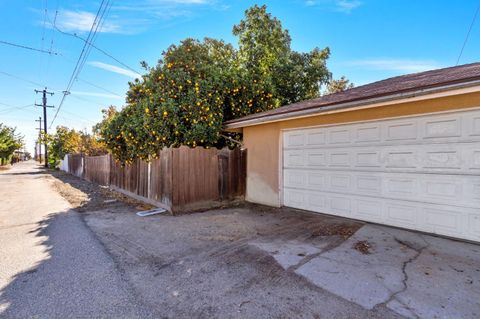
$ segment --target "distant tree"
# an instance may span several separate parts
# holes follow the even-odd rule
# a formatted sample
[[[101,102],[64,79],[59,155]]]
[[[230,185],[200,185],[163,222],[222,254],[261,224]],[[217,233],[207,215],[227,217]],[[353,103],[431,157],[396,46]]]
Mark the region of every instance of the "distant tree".
[[[341,92],[354,87],[354,84],[349,81],[345,76],[343,76],[339,79],[333,79],[328,82],[327,85],[326,89],[324,94],[326,95]]]
[[[106,154],[108,152],[105,144],[101,141],[97,135],[71,129],[64,126],[58,126],[55,133],[50,134],[46,137],[48,145],[48,159],[50,167],[55,167],[58,163],[58,162],[64,158],[66,154],[73,154],[80,153],[91,156]]]
[[[4,165],[9,163],[15,150],[20,149],[23,145],[23,137],[16,132],[16,128],[14,128],[7,126],[0,122],[0,165]]]
[[[66,154],[73,153],[78,153],[80,147],[81,141],[81,137],[79,133],[73,129],[63,126],[57,126],[55,134],[50,134],[46,136],[47,141],[48,145],[48,161],[51,167],[55,167],[57,165],[58,161],[63,159]]]

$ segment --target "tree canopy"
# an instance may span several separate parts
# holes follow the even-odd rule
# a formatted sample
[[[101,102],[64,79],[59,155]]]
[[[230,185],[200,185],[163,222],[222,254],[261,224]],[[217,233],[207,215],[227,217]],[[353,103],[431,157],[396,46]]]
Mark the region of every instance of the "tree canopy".
[[[130,83],[125,106],[119,111],[111,109],[104,111],[104,120],[96,127],[108,148],[115,158],[127,164],[138,158],[149,159],[156,156],[162,147],[177,147],[181,145],[211,147],[233,146],[227,132],[222,132],[225,121],[251,114],[276,108],[280,106],[320,96],[321,87],[330,81],[331,75],[326,66],[330,53],[328,48],[321,49],[317,48],[305,53],[292,50],[289,32],[283,28],[280,21],[267,12],[266,6],[255,5],[247,10],[243,19],[233,27],[233,33],[238,39],[238,49],[224,41],[208,38],[201,41],[189,38],[169,47],[162,55],[156,66],[150,67],[144,63],[146,74],[140,79]]]
[[[55,167],[59,160],[63,159],[66,154],[75,153],[80,153],[92,156],[106,154],[107,150],[104,143],[100,139],[99,137],[94,134],[89,134],[85,132],[79,131],[63,126],[57,126],[56,132],[45,137],[48,143],[48,161],[51,167]]]
[[[13,128],[0,123],[0,165],[3,165],[9,162],[14,152],[19,149],[23,146],[23,137],[16,132],[16,128]]]
[[[347,79],[343,76],[341,78],[337,79],[333,79],[328,82],[326,89],[324,94],[326,95],[341,92],[354,87],[354,84],[352,83]]]

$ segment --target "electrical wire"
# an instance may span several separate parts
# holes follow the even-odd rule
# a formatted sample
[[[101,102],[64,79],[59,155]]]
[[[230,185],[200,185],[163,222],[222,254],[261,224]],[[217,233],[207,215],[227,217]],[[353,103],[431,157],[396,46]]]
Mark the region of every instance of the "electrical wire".
[[[60,53],[49,51],[32,47],[19,44],[13,43],[6,41],[0,40],[0,44],[2,44],[12,46],[29,50],[35,51],[52,55],[61,55]]]
[[[471,23],[462,46],[458,57],[456,63],[457,66],[463,53],[465,47],[467,43],[471,32],[477,18],[480,9],[480,5],[479,3],[476,10]]]
[[[116,96],[124,98],[122,97],[125,97],[121,95],[103,87],[96,84],[90,82],[81,78],[77,78],[77,80],[82,82],[86,84],[99,89]]]
[[[22,110],[28,107],[34,106],[34,104],[30,104],[22,106],[14,106],[4,103],[0,103],[1,104],[6,106],[10,106],[9,108],[0,110],[0,114],[7,114],[11,112],[12,111],[18,110]]]
[[[119,64],[133,72],[134,72],[140,75],[141,73],[137,70],[123,62],[118,59],[111,54],[92,43],[91,43],[86,39],[76,34],[69,33],[62,30],[55,25],[57,24],[52,24],[54,29],[61,33],[62,34],[79,39],[85,43],[88,43],[92,47],[106,56],[110,58]]]
[[[101,24],[103,25],[100,19],[104,17],[110,1],[108,0],[105,6],[104,5],[105,0],[102,1],[92,24],[91,28],[81,52],[66,88],[64,92],[61,100],[53,119],[50,124],[49,128],[51,128],[62,107],[65,100],[68,94],[70,94],[70,90],[75,80],[78,76],[82,69],[87,57],[89,52],[90,52],[89,47],[91,46],[89,43],[93,42]]]
[[[37,86],[42,86],[40,83],[33,81],[8,73],[9,72],[0,71],[0,74],[2,74],[27,83]],[[0,110],[0,114],[5,114],[7,110],[10,111],[15,111],[15,109],[23,110],[25,108],[29,106],[34,106],[34,104],[30,104],[25,106],[14,106],[10,104],[0,102],[0,105],[3,105],[9,107],[8,109],[2,109]],[[71,97],[80,100],[103,107],[107,106],[106,105],[81,97],[74,95]],[[94,123],[94,122],[72,112],[67,112],[69,113],[76,117],[85,119],[85,121],[90,121],[88,122]],[[50,87],[49,89],[54,92],[57,93],[62,93],[61,91]]]

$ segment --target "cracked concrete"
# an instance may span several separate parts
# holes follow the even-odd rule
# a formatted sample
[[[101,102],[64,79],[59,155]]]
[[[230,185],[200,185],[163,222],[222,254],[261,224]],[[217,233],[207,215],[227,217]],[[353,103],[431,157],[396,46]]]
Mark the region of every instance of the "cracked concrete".
[[[408,318],[480,318],[480,247],[476,245],[423,235],[422,237],[428,242],[428,246],[420,253],[416,259],[407,265],[405,271],[408,276],[406,283],[406,289],[396,294],[394,299],[388,303],[387,307]]]
[[[376,305],[387,302],[393,294],[404,289],[403,281],[404,277],[402,270],[404,264],[413,259],[417,255],[416,251],[397,242],[393,236],[380,229],[368,225],[363,227],[341,245],[313,259],[298,269],[296,273],[301,275],[314,284],[346,299],[362,306],[367,309],[373,309]],[[372,245],[371,254],[363,254],[351,248],[356,242],[366,240]]]
[[[378,225],[365,225],[346,241],[336,247],[326,246],[305,247],[305,243],[296,243],[302,250],[310,253],[303,256],[296,255],[297,250],[288,244],[263,244],[258,247],[270,252],[283,267],[300,275],[315,285],[367,309],[374,309],[385,306],[400,315],[409,318],[480,318],[480,246],[476,245]],[[369,254],[363,254],[353,249],[355,242],[367,240],[372,247]]]
[[[274,258],[285,270],[297,265],[302,261],[305,257],[314,255],[320,253],[328,244],[327,240],[319,245],[314,246],[310,244],[296,240],[291,240],[289,241],[258,242],[249,243],[250,244],[267,252],[273,256]]]

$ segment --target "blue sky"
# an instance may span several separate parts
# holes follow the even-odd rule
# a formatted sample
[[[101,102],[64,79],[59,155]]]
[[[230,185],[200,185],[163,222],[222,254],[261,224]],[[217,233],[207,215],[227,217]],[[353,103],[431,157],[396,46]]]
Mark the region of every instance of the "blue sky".
[[[231,1],[217,0],[116,0],[113,4],[102,30],[94,44],[120,61],[123,65],[92,48],[85,65],[64,104],[53,126],[61,125],[88,130],[101,119],[101,109],[113,104],[121,107],[128,84],[136,74],[124,66],[142,72],[138,62],[144,60],[153,66],[167,46],[188,37],[198,38],[211,37],[223,39],[236,45],[236,38],[231,34],[232,26],[242,18],[245,9],[254,4],[267,4],[269,12],[281,20],[292,36],[292,48],[299,51],[308,51],[315,47],[330,47],[332,53],[328,65],[335,78],[344,75],[357,85],[364,84],[392,76],[455,65],[479,2],[471,0],[452,1],[362,0],[281,0],[260,2],[244,0]],[[0,122],[16,127],[25,135],[28,149],[32,151],[37,125],[35,121],[41,114],[41,109],[30,104],[41,102],[40,95],[36,96],[34,90],[46,86],[56,94],[49,99],[49,103],[58,106],[83,45],[81,40],[55,31],[52,25],[56,15],[56,26],[63,31],[86,36],[101,1],[39,0],[1,0],[0,5],[0,40],[54,52],[59,55],[50,55],[6,45],[0,43]],[[480,21],[475,22],[459,63],[477,62],[480,51]],[[56,109],[49,109],[49,125]]]

